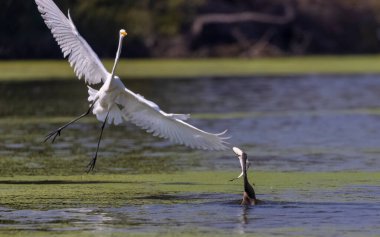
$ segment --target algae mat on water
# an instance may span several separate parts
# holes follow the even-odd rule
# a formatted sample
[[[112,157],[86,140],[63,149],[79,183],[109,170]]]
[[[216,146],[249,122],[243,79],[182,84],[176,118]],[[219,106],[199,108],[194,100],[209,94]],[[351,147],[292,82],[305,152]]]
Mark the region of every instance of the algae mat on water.
[[[119,175],[108,175],[52,176],[26,176],[4,177],[0,178],[0,203],[1,207],[37,209],[66,208],[72,207],[95,206],[101,207],[120,206],[127,204],[180,203],[207,201],[194,194],[214,193],[231,194],[241,194],[242,190],[241,181],[230,182],[228,180],[235,176],[237,172],[217,172],[189,172],[165,174]],[[353,192],[338,194],[334,197],[327,197],[320,194],[327,190],[335,190],[349,187],[372,186],[380,183],[380,173],[360,172],[312,173],[290,172],[286,173],[274,172],[253,172],[251,176],[251,182],[255,183],[258,196],[262,196],[270,201],[299,201],[301,197],[303,202],[314,201],[330,201],[334,199],[342,201],[351,201],[361,194]],[[226,200],[208,200],[220,202],[230,201]],[[297,200],[293,200],[294,194],[298,196]],[[290,195],[283,195],[285,193]]]
[[[211,171],[158,174],[122,175],[101,174],[74,176],[20,176],[0,178],[0,236],[159,236],[230,236],[234,235],[245,236],[336,236],[342,233],[356,233],[359,229],[361,236],[373,236],[379,233],[379,209],[378,204],[380,196],[380,174],[367,172],[310,173],[292,172],[257,172],[250,170],[250,181],[255,184],[257,195],[265,203],[255,207],[247,208],[239,205],[242,192],[242,180],[231,182],[227,180],[236,176],[238,172]]]

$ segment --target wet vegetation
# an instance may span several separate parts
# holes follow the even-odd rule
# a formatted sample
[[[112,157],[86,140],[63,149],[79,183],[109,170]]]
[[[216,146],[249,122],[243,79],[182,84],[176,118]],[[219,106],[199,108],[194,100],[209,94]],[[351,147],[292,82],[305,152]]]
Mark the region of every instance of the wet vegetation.
[[[157,174],[138,174],[134,175],[118,174],[85,174],[73,176],[22,176],[4,177],[0,178],[0,186],[1,190],[0,199],[3,207],[15,209],[36,209],[40,210],[70,208],[99,207],[97,208],[118,207],[130,205],[174,204],[215,202],[221,204],[230,202],[238,205],[242,192],[242,180],[230,182],[231,177],[235,177],[238,172],[208,172],[188,172]],[[297,201],[308,202],[354,202],[363,201],[361,188],[375,186],[380,180],[380,173],[353,172],[317,173],[289,172],[285,173],[275,172],[258,172],[253,170],[250,174],[252,182],[256,184],[255,188],[260,199],[267,202],[290,202],[295,201],[292,196],[299,196]],[[330,192],[335,192],[335,197],[330,196]],[[213,198],[212,194],[219,195]],[[326,192],[326,196],[320,194]],[[224,199],[220,199],[224,195]]]

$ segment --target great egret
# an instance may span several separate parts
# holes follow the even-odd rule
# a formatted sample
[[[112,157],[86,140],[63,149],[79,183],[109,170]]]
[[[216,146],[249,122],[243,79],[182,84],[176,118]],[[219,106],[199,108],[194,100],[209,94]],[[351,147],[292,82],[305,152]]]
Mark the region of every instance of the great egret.
[[[242,173],[238,178],[240,178],[243,174],[244,184],[244,189],[243,198],[241,204],[242,205],[255,205],[259,203],[261,201],[256,198],[255,192],[253,188],[250,184],[248,180],[247,172],[248,166],[247,162],[248,162],[247,154],[240,149],[241,148],[233,147],[233,152],[237,155],[241,165]]]
[[[191,148],[209,150],[223,150],[227,148],[226,146],[228,137],[223,136],[226,131],[218,134],[209,133],[199,129],[185,122],[189,115],[183,114],[170,114],[163,111],[153,102],[146,99],[142,96],[133,92],[126,88],[120,79],[115,73],[122,48],[122,42],[127,33],[124,29],[120,30],[118,47],[113,67],[111,73],[107,71],[96,54],[78,32],[70,16],[66,17],[52,0],[35,0],[42,17],[55,38],[63,53],[64,57],[68,57],[70,64],[74,69],[76,75],[80,80],[83,76],[88,85],[103,83],[99,91],[89,86],[88,91],[89,95],[88,100],[91,103],[87,112],[55,130],[46,136],[45,142],[51,138],[53,143],[58,135],[59,137],[63,129],[92,112],[96,116],[99,121],[103,122],[99,138],[95,155],[88,165],[88,172],[94,169],[101,139],[104,128],[106,123],[118,125],[124,121],[128,121],[156,136],[168,139],[174,143],[184,145]]]

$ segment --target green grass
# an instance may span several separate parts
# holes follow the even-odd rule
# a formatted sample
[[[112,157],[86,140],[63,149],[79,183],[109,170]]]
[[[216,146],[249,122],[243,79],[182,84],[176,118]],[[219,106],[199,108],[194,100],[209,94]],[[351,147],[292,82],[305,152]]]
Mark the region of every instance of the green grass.
[[[163,59],[141,60],[122,60],[119,65],[117,74],[123,79],[152,78],[177,78],[212,77],[266,75],[288,75],[311,74],[343,74],[380,73],[380,56],[376,55],[369,56],[363,55],[361,56],[322,56],[300,57],[267,58],[253,59],[234,59],[230,58],[220,59]],[[65,60],[54,60],[52,61],[43,60],[39,61],[0,61],[0,80],[22,80],[49,79],[56,78],[63,79],[75,77],[73,71]],[[104,60],[106,68],[110,69],[113,62],[112,60]]]

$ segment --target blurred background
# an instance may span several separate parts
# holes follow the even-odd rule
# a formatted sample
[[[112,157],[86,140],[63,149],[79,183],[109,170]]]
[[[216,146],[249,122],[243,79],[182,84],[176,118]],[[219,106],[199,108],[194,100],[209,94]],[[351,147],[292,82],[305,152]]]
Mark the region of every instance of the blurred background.
[[[134,58],[157,57],[247,57],[325,54],[365,54],[380,53],[380,1],[376,0],[244,0],[168,0],[164,1],[144,0],[91,0],[87,1],[71,0],[55,0],[63,12],[70,8],[73,20],[84,37],[101,57],[114,57],[119,28],[124,28],[129,32],[128,46],[124,53],[126,57]],[[52,35],[46,28],[36,8],[34,1],[14,0],[0,0],[0,59],[58,58],[62,57],[57,45],[51,43]]]

